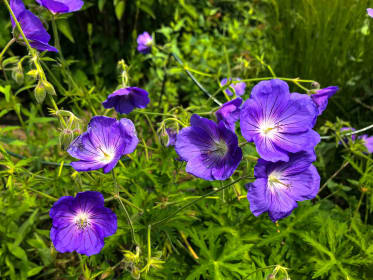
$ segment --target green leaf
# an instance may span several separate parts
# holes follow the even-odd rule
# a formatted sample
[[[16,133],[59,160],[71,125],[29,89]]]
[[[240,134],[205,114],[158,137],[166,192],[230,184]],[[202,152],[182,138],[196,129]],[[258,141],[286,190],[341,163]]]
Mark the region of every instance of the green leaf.
[[[73,43],[75,43],[75,41],[73,37],[69,23],[67,20],[58,20],[57,23],[58,28],[66,37],[67,38]]]
[[[98,0],[98,7],[100,12],[102,12],[105,5],[106,4],[106,0]]]
[[[125,9],[125,3],[124,1],[120,1],[116,3],[115,8],[115,13],[118,20],[122,20],[121,19],[124,13]]]
[[[28,261],[26,253],[22,248],[16,245],[8,243],[8,248],[11,253],[18,258],[25,262],[27,262]]]
[[[44,267],[42,266],[38,266],[33,268],[29,270],[28,269],[27,276],[30,277],[36,275],[41,271],[42,271]]]

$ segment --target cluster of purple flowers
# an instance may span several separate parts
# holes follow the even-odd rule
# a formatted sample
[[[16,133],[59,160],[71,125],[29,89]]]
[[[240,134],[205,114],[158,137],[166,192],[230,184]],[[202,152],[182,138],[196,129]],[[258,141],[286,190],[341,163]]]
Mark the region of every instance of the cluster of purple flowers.
[[[250,209],[255,216],[267,212],[273,222],[288,216],[297,206],[297,202],[314,198],[319,191],[320,177],[312,163],[317,159],[314,150],[321,138],[313,129],[317,119],[327,107],[328,99],[338,91],[338,87],[330,87],[318,90],[310,96],[297,93],[290,93],[287,83],[276,79],[259,82],[252,90],[250,97],[244,103],[241,97],[245,92],[246,84],[238,78],[230,78],[221,80],[221,86],[225,86],[228,82],[234,82],[224,91],[227,95],[237,97],[221,106],[215,113],[217,122],[195,115],[191,116],[190,127],[185,127],[178,133],[170,129],[165,130],[169,136],[167,146],[173,145],[181,160],[186,162],[186,172],[206,180],[226,180],[233,174],[242,159],[242,153],[236,133],[236,124],[239,120],[242,136],[249,142],[253,142],[260,157],[254,169],[255,181],[246,185],[248,192],[247,197],[250,203]],[[68,196],[61,197],[50,210],[50,216],[53,221],[50,237],[56,249],[60,252],[76,252],[90,256],[99,253],[104,245],[104,238],[114,234],[117,228],[117,218],[114,212],[104,206],[104,198],[101,193],[92,191],[77,193],[76,197]],[[77,171],[90,171],[103,168],[104,173],[110,172],[124,155],[132,153],[138,144],[136,129],[131,120],[124,118],[119,120],[104,116],[94,116],[89,122],[87,130],[73,141],[67,150],[70,155],[78,160],[70,164]],[[26,9],[22,0],[11,0],[10,5],[32,47],[41,51],[59,51],[49,44],[50,36],[43,26],[39,18]],[[145,108],[150,101],[147,91],[137,87],[124,87],[109,95],[102,104],[105,109],[113,108],[120,114],[129,114],[136,108]],[[85,2],[79,0],[35,0],[54,14],[74,12],[80,10]],[[137,37],[138,51],[145,54],[150,52],[153,44],[153,38],[145,31]],[[369,152],[373,152],[373,137],[363,136],[359,138],[364,142]],[[367,12],[371,16],[371,8]],[[13,29],[15,24],[12,18]]]
[[[55,203],[50,211],[50,216],[53,220],[53,226],[50,233],[51,239],[57,251],[64,253],[75,251],[81,254],[91,255],[99,253],[104,245],[104,238],[115,233],[117,226],[117,217],[110,209],[104,207],[103,195],[97,192],[88,191],[80,193],[74,198],[70,196],[62,197]],[[124,118],[119,120],[104,116],[94,116],[90,121],[86,131],[75,139],[66,150],[70,155],[80,160],[70,163],[76,171],[90,171],[103,168],[104,173],[110,172],[116,165],[122,156],[133,152],[138,144],[138,140],[135,127],[131,120]],[[135,107],[144,109],[149,102],[148,94],[145,90],[135,87],[128,87],[116,91],[110,95],[103,104],[105,108],[114,107],[118,113],[130,113]]]
[[[311,163],[316,160],[314,148],[320,141],[320,136],[313,130],[317,117],[325,110],[329,98],[337,91],[339,87],[330,87],[316,91],[312,96],[296,93],[290,93],[287,83],[280,80],[274,79],[260,82],[252,89],[251,96],[242,105],[242,99],[238,97],[224,104],[216,112],[217,123],[193,114],[191,118],[191,126],[182,129],[176,138],[175,149],[182,160],[187,162],[186,171],[205,180],[225,180],[231,176],[239,164],[242,158],[242,153],[235,130],[235,122],[240,121],[241,134],[249,142],[254,142],[260,158],[255,168],[256,181],[247,185],[251,211],[257,216],[267,211],[272,221],[276,221],[289,215],[297,205],[297,201],[315,198],[319,188],[320,178],[316,169]],[[245,87],[241,85],[238,89],[234,88],[236,95],[242,95]]]
[[[266,211],[273,222],[288,216],[297,206],[297,201],[312,199],[317,195],[320,184],[320,178],[316,169],[311,163],[316,160],[314,148],[320,140],[320,136],[313,130],[317,117],[325,110],[329,98],[336,93],[339,87],[330,87],[316,91],[312,96],[296,93],[290,93],[288,86],[284,81],[274,79],[274,80],[260,82],[253,88],[250,98],[243,104],[240,117],[240,126],[243,137],[249,142],[254,142],[260,157],[254,171],[256,180],[252,183],[247,184],[248,192],[247,197],[250,203],[250,208],[255,217]]]

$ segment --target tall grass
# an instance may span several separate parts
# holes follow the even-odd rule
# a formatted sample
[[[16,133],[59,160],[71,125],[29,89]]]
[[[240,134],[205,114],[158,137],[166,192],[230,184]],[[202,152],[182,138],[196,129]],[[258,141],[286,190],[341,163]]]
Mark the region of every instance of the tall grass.
[[[318,80],[323,87],[333,84],[341,86],[343,90],[332,99],[332,108],[327,113],[326,117],[332,113],[345,118],[351,118],[351,113],[355,113],[353,118],[357,122],[361,122],[361,112],[355,109],[360,101],[366,105],[372,102],[373,43],[373,19],[367,16],[366,8],[373,7],[373,1],[369,0],[272,0],[268,14],[268,19],[270,26],[268,33],[276,52],[274,67],[277,75],[297,76]],[[368,121],[371,112],[367,108],[364,119]]]

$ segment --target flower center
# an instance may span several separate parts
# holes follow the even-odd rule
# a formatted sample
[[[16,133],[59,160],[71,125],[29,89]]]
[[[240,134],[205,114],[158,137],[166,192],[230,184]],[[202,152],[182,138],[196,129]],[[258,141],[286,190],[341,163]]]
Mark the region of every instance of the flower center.
[[[271,191],[271,192],[275,192],[277,190],[286,188],[286,189],[290,187],[290,185],[283,182],[279,179],[281,176],[281,174],[276,172],[272,172],[268,177],[268,185]]]
[[[260,131],[261,136],[266,137],[270,137],[270,138],[274,135],[277,130],[277,127],[273,124],[275,123],[268,122],[264,122],[260,124],[259,129],[259,133]]]
[[[90,222],[89,215],[87,213],[81,212],[74,218],[74,223],[77,227],[78,229],[83,230],[88,226],[92,225],[91,224]]]
[[[101,153],[101,157],[100,157],[99,161],[103,163],[108,163],[112,161],[115,155],[115,152],[113,151],[108,151],[104,149],[100,148]]]
[[[153,44],[153,40],[152,39],[148,39],[145,44],[148,48],[149,47]]]
[[[220,157],[224,157],[227,153],[228,152],[228,148],[227,144],[224,140],[220,140],[217,142],[215,142],[214,150],[212,152],[216,155]]]

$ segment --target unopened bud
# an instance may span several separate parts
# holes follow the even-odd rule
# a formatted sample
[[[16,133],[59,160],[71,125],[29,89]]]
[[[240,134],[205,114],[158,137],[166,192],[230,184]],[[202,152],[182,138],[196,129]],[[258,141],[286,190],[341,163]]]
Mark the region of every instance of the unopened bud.
[[[320,84],[317,82],[312,82],[311,85],[312,88],[315,89],[320,89]]]
[[[272,274],[268,275],[267,280],[271,280],[275,279],[275,275],[271,273]]]
[[[54,88],[52,84],[47,81],[44,81],[43,84],[45,88],[47,94],[48,93],[50,95],[56,95],[55,89]]]
[[[37,86],[35,88],[34,92],[36,101],[40,104],[43,103],[44,100],[46,96],[46,90],[44,86],[39,82]]]
[[[12,77],[16,82],[17,84],[22,85],[24,81],[24,75],[22,71],[21,71],[17,68],[12,71]]]

